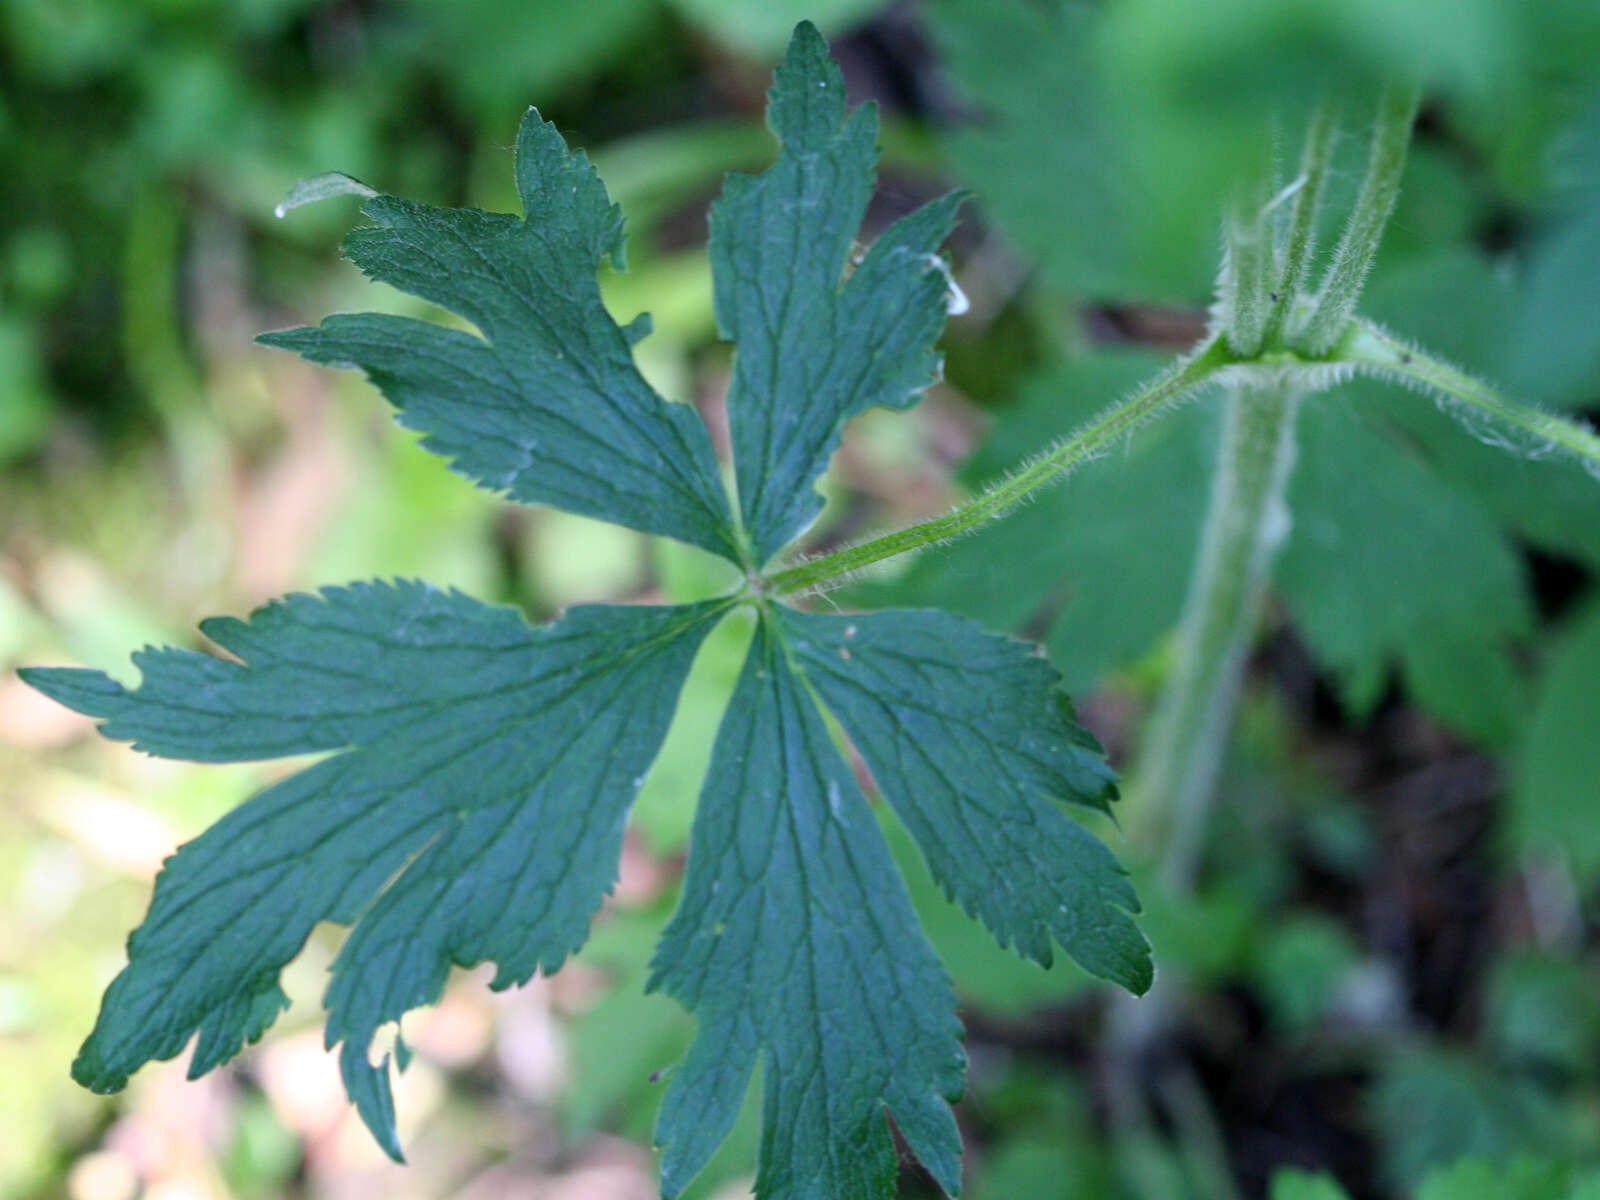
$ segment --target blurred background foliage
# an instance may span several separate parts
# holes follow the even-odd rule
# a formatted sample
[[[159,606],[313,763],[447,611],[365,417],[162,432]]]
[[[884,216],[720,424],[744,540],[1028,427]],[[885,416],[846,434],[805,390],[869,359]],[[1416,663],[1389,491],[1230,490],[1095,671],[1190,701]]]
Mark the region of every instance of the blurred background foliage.
[[[425,310],[369,286],[335,254],[354,201],[270,215],[295,178],[333,168],[431,202],[513,209],[509,144],[529,102],[590,151],[630,220],[630,274],[604,281],[618,316],[656,315],[640,361],[665,396],[700,405],[715,429],[729,360],[712,324],[703,217],[724,169],[760,167],[772,150],[759,118],[770,61],[802,15],[833,37],[853,98],[884,106],[884,171],[871,228],[953,184],[975,193],[951,252],[972,306],[946,337],[948,380],[914,416],[860,419],[837,459],[817,545],[937,511],[1098,409],[1202,329],[1224,202],[1293,154],[1307,106],[1326,90],[1344,107],[1329,230],[1358,178],[1373,84],[1398,70],[1422,75],[1426,99],[1399,209],[1370,291],[1369,313],[1530,399],[1600,416],[1600,8],[1590,0],[1114,0],[1075,7],[1042,0],[589,0],[0,0],[0,667],[73,661],[126,672],[127,652],[148,640],[198,645],[195,621],[291,590],[376,575],[417,575],[546,616],[579,599],[689,597],[725,582],[698,553],[477,493],[411,444],[364,383],[252,347],[253,334],[339,309]],[[1156,1030],[1063,964],[1047,974],[1010,958],[937,894],[899,831],[889,833],[966,1004],[972,1082],[958,1112],[969,1146],[969,1195],[1197,1200],[1600,1196],[1600,924],[1600,487],[1573,467],[1486,445],[1416,396],[1353,384],[1305,413],[1293,532],[1277,571],[1200,877],[1182,892],[1159,883],[1159,814],[1125,811],[1118,849],[1136,875],[1177,1018]],[[732,627],[707,643],[641,804],[617,890],[583,955],[551,981],[492,997],[475,973],[406,1028],[419,1053],[399,1098],[413,1167],[389,1167],[351,1121],[317,1033],[316,1002],[338,932],[322,931],[286,980],[297,1007],[234,1070],[190,1085],[178,1063],[147,1069],[120,1098],[80,1092],[66,1071],[165,853],[284,768],[174,766],[108,744],[10,679],[0,683],[0,1176],[5,1197],[86,1200],[303,1197],[646,1197],[655,1193],[649,1135],[660,1087],[692,1027],[672,1002],[641,992],[653,940],[672,904],[699,775],[744,636]],[[1045,642],[1119,766],[1133,766],[1191,561],[1216,430],[1203,402],[1152,429],[985,534],[862,580],[838,603],[938,603]],[[695,1194],[745,1195],[757,1134],[751,1108]],[[933,1194],[908,1164],[905,1195]]]

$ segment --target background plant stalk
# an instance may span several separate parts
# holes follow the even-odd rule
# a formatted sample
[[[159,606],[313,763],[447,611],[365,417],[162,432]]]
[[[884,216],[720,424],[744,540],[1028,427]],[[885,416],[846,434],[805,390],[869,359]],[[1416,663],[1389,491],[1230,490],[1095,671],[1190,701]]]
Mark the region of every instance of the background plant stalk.
[[[1165,844],[1162,881],[1173,893],[1188,889],[1196,871],[1207,811],[1219,771],[1251,639],[1257,625],[1270,565],[1291,524],[1284,493],[1295,454],[1294,428],[1301,392],[1284,386],[1239,382],[1230,386],[1222,441],[1196,565],[1178,635],[1177,659],[1156,710],[1137,785],[1141,800],[1137,810],[1160,824],[1154,839]]]

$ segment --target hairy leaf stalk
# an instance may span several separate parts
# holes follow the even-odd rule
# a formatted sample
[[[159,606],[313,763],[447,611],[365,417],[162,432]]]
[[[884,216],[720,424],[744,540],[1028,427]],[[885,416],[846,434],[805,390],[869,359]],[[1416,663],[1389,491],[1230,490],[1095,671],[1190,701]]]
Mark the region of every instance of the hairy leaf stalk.
[[[1334,128],[1333,108],[1324,102],[1316,110],[1307,133],[1298,173],[1291,185],[1293,196],[1286,239],[1280,255],[1281,274],[1275,294],[1270,297],[1271,308],[1263,334],[1263,342],[1272,346],[1280,341],[1287,322],[1309,274],[1315,249],[1316,216],[1331,157]]]
[[[1148,420],[1174,408],[1230,363],[1230,356],[1219,339],[1211,339],[1155,377],[1150,383],[1111,407],[1022,467],[949,513],[827,554],[775,573],[768,580],[768,593],[777,596],[819,590],[877,562],[959,537],[1007,514],[1039,489],[1059,482],[1081,463],[1101,453]]]
[[[1316,357],[1328,353],[1341,336],[1353,315],[1398,195],[1420,94],[1414,85],[1391,84],[1383,93],[1374,127],[1366,175],[1309,320],[1293,339],[1298,346]],[[1308,154],[1315,152],[1319,131],[1314,127],[1308,142]]]
[[[1208,804],[1217,776],[1250,641],[1257,622],[1270,565],[1290,526],[1284,493],[1295,453],[1294,426],[1301,393],[1290,388],[1239,382],[1229,392],[1222,441],[1197,562],[1179,633],[1176,664],[1154,716],[1139,786],[1146,799],[1145,811],[1166,822],[1165,882],[1174,889],[1185,887],[1194,872]]]

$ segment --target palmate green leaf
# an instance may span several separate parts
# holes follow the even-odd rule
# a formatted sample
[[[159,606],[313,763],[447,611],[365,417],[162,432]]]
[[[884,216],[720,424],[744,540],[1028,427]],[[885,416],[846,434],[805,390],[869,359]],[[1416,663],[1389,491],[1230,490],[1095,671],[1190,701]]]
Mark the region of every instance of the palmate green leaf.
[[[668,1091],[658,1128],[666,1193],[677,1195],[728,1134],[755,1070],[764,1078],[759,1195],[776,1199],[888,1196],[897,1165],[885,1112],[943,1187],[958,1190],[961,1143],[949,1105],[965,1081],[953,987],[921,930],[875,817],[830,731],[829,714],[853,739],[944,890],[1025,956],[1046,964],[1057,944],[1088,970],[1140,992],[1151,980],[1150,952],[1129,918],[1135,896],[1108,852],[1059,806],[1106,808],[1115,791],[1098,746],[1075,722],[1054,670],[1025,645],[932,612],[841,619],[803,614],[772,601],[754,570],[808,524],[820,502],[813,488],[849,416],[872,404],[906,407],[936,375],[947,284],[936,250],[956,210],[949,197],[901,220],[848,272],[846,262],[872,181],[872,114],[846,118],[839,74],[814,28],[800,27],[772,91],[772,120],[784,150],[766,175],[734,178],[712,224],[719,323],[739,344],[731,407],[742,524],[732,519],[698,415],[664,403],[639,380],[622,331],[600,307],[593,274],[601,257],[620,253],[621,221],[587,163],[532,113],[519,137],[517,168],[525,219],[374,198],[346,250],[369,274],[448,307],[477,326],[476,335],[382,315],[344,316],[265,339],[319,362],[361,366],[433,448],[483,485],[709,547],[746,568],[736,592],[696,606],[575,608],[549,626],[416,584],[367,584],[274,602],[251,617],[202,626],[238,662],[175,649],[137,654],[144,682],[132,691],[91,670],[32,670],[29,682],[149,753],[211,761],[332,752],[243,805],[170,859],[74,1072],[91,1087],[114,1091],[146,1060],[175,1056],[197,1033],[196,1074],[222,1062],[265,1030],[285,1003],[278,974],[320,920],[351,925],[325,998],[347,1088],[378,1140],[397,1158],[388,1063],[368,1060],[378,1028],[437,997],[451,965],[495,961],[497,988],[555,968],[579,943],[616,870],[623,821],[659,749],[695,653],[723,613],[752,608],[760,621],[714,747],[692,832],[685,891],[653,961],[653,981],[693,1011],[698,1032]]]
[[[361,210],[377,223],[348,236],[343,250],[367,275],[439,305],[474,323],[482,337],[419,320],[384,314],[338,315],[317,326],[263,335],[258,341],[298,353],[315,363],[361,368],[397,408],[402,424],[426,435],[422,444],[476,482],[527,503],[542,503],[689,542],[739,562],[742,557],[706,428],[692,408],[667,403],[644,382],[629,347],[648,331],[648,319],[621,329],[601,304],[596,272],[603,257],[622,265],[623,217],[583,154],[571,154],[554,127],[529,109],[517,139],[516,172],[525,218],[471,209],[442,209],[382,194],[367,201]]]
[[[173,1057],[199,1032],[190,1076],[202,1074],[259,1036],[286,1004],[277,976],[320,920],[351,924],[326,999],[329,1048],[342,1042],[341,1071],[364,1119],[397,1158],[387,1067],[367,1063],[368,1046],[379,1026],[439,997],[450,965],[495,960],[500,989],[556,968],[585,938],[590,919],[614,878],[626,813],[661,742],[695,649],[725,605],[575,608],[554,625],[532,629],[514,612],[416,584],[370,584],[287,598],[257,611],[248,624],[228,618],[205,622],[205,633],[242,663],[172,648],[135,655],[144,682],[131,692],[96,671],[45,668],[24,674],[29,683],[74,709],[104,720],[103,732],[153,754],[217,762],[338,751],[241,805],[170,859],[160,875],[149,914],[129,942],[129,964],[108,989],[100,1018],[73,1067],[75,1079],[97,1091],[117,1091],[143,1062]]]

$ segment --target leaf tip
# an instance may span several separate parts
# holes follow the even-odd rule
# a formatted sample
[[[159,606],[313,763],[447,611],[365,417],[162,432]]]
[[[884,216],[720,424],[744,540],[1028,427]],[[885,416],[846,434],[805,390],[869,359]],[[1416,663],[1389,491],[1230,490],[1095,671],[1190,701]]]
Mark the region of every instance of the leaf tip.
[[[821,147],[837,134],[845,118],[846,100],[842,73],[821,33],[811,21],[802,21],[795,28],[783,60],[775,73],[769,97],[768,122],[782,143],[796,149]],[[873,119],[873,137],[876,124],[870,113],[856,119]]]
[[[803,19],[795,25],[786,52],[786,58],[795,58],[805,54],[828,54],[828,47],[825,39],[815,24],[810,19]]]
[[[109,716],[109,705],[122,696],[126,689],[101,671],[84,668],[54,667],[19,668],[17,675],[25,684],[67,708],[86,716],[101,718]]]
[[[127,1082],[127,1074],[108,1070],[98,1049],[96,1034],[92,1033],[81,1047],[70,1068],[70,1073],[73,1080],[94,1094],[109,1095],[123,1090]]]
[[[1141,997],[1147,994],[1153,985],[1155,976],[1155,966],[1148,942],[1143,942],[1142,949],[1131,966],[1127,978],[1115,980],[1132,994]]]

